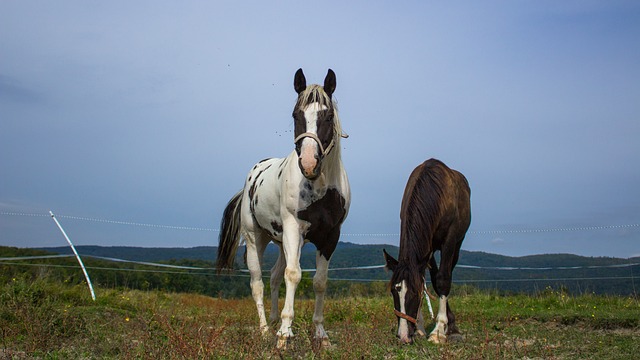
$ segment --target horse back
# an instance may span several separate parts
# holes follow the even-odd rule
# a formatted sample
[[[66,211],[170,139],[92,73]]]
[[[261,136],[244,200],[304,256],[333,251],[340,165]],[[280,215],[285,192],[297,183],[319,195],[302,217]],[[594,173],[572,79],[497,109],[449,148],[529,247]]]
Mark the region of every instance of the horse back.
[[[450,168],[441,161],[436,159],[429,159],[416,167],[409,177],[402,201],[401,214],[402,227],[400,232],[412,238],[428,236],[434,243],[429,246],[432,250],[440,248],[440,243],[450,232],[461,241],[470,224],[470,189],[468,181],[462,173]]]

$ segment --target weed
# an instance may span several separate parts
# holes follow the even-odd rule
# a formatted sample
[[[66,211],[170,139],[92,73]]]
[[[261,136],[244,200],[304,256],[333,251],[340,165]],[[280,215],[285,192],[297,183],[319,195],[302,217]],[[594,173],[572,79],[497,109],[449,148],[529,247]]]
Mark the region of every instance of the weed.
[[[259,332],[255,305],[252,299],[223,299],[191,294],[105,289],[97,288],[97,301],[93,302],[82,284],[74,285],[40,279],[14,277],[0,287],[0,357],[68,359],[90,358],[147,359],[204,358],[223,359],[284,358],[307,359],[390,359],[437,358],[442,359],[583,358],[616,359],[632,358],[640,352],[640,306],[636,298],[591,295],[572,296],[562,290],[548,288],[534,296],[516,295],[504,296],[467,287],[456,290],[450,300],[465,341],[437,346],[420,337],[410,346],[399,345],[395,337],[396,319],[392,312],[391,298],[387,296],[351,296],[328,298],[325,307],[325,325],[333,346],[321,349],[314,340],[313,300],[298,299],[295,304],[294,337],[286,351],[275,350],[275,329],[264,336]]]

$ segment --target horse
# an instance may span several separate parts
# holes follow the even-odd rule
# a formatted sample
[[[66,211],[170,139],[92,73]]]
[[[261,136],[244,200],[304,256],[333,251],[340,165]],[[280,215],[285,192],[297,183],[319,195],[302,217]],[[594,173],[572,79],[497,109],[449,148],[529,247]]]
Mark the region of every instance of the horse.
[[[265,248],[271,241],[279,246],[279,256],[271,271],[271,303],[270,324],[275,326],[281,318],[281,324],[277,334],[277,348],[286,348],[287,343],[294,335],[292,330],[295,291],[301,279],[300,254],[304,244],[311,241],[316,247],[316,270],[313,280],[315,303],[313,322],[315,326],[315,339],[323,346],[330,346],[329,338],[323,326],[324,320],[323,312],[329,262],[339,240],[341,227],[347,216],[351,200],[349,181],[341,159],[340,139],[348,137],[342,130],[336,103],[332,96],[336,87],[336,74],[329,68],[323,86],[313,84],[308,86],[302,69],[298,69],[294,77],[294,88],[298,95],[293,111],[295,149],[285,158],[266,159],[256,164],[248,173],[243,189],[230,199],[224,211],[220,229],[217,263],[218,270],[231,269],[241,237],[246,244],[245,261],[250,273],[250,284],[252,295],[257,307],[260,328],[264,336],[269,332],[263,301],[262,265]],[[286,292],[284,305],[279,320],[278,313],[279,288],[284,277]]]
[[[398,329],[397,336],[402,343],[411,343],[415,334],[426,335],[421,309],[423,288],[426,294],[425,271],[429,269],[432,284],[439,299],[439,306],[435,327],[429,335],[429,342],[438,343],[462,339],[455,322],[455,318],[448,301],[452,280],[452,272],[458,260],[460,248],[471,221],[470,200],[470,189],[467,179],[459,172],[448,167],[442,162],[436,159],[429,159],[415,168],[408,179],[401,205],[401,228],[398,261],[382,249],[386,263],[385,267],[393,272],[389,285],[394,303],[394,312],[398,320]],[[440,264],[439,268],[434,256],[434,251],[440,251]]]

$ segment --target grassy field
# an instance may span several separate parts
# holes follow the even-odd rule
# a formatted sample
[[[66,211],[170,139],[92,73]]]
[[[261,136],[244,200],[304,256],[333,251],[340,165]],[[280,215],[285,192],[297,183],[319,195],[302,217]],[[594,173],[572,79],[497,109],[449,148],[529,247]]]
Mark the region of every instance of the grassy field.
[[[97,302],[92,301],[85,286],[58,284],[39,280],[31,281],[16,278],[2,285],[0,296],[0,359],[40,358],[45,359],[246,359],[260,358],[327,359],[535,359],[633,359],[640,355],[640,306],[637,298],[584,295],[574,297],[549,288],[536,296],[502,296],[460,287],[451,302],[465,338],[463,342],[435,346],[422,338],[412,345],[399,346],[394,335],[396,322],[390,296],[337,298],[327,300],[325,309],[326,325],[333,347],[321,349],[313,345],[312,300],[296,300],[295,337],[286,351],[280,352],[274,348],[275,336],[261,337],[257,330],[257,316],[252,299],[228,300],[190,294],[97,289]]]

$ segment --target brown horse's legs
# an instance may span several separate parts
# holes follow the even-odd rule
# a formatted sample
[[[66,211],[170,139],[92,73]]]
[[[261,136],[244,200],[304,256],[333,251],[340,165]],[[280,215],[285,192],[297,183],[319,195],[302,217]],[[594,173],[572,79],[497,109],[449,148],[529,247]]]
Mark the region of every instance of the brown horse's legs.
[[[448,326],[447,335],[460,334],[460,332],[455,322],[455,318],[454,314],[451,309],[451,308],[448,302],[447,307],[447,312],[448,322],[449,320]]]
[[[446,258],[450,259],[446,267],[442,266],[441,270],[448,269],[448,287],[447,296],[450,290],[452,281],[452,272],[458,261],[460,249],[464,238],[464,232],[460,240],[458,235],[455,235],[456,231],[450,232],[442,255],[443,259]],[[449,304],[447,304],[447,316],[449,321],[448,326],[447,335],[454,335],[449,339],[453,341],[462,340],[462,335],[457,327],[454,314]]]
[[[452,273],[453,269],[457,263],[458,259],[459,250],[461,242],[454,243],[455,245],[446,246],[453,243],[450,241],[446,241],[444,247],[441,252],[440,268],[433,257],[430,260],[430,277],[435,290],[439,297],[444,296],[448,298],[451,289],[452,281]],[[450,341],[460,340],[461,338],[460,332],[455,321],[455,316],[447,300],[446,305],[447,326],[446,333]]]
[[[432,284],[439,299],[439,306],[438,313],[436,317],[436,325],[429,335],[429,341],[436,343],[442,343],[446,341],[448,310],[448,306],[447,297],[443,290],[441,278],[442,269],[439,270],[436,262],[432,256],[429,262],[429,270]]]

